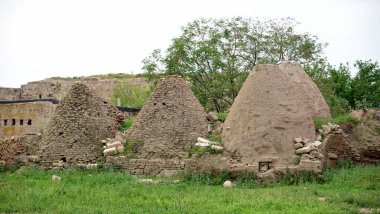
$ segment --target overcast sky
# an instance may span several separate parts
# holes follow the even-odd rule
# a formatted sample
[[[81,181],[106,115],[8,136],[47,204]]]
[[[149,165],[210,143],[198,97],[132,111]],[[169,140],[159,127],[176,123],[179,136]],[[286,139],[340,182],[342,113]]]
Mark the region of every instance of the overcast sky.
[[[321,42],[326,42],[330,44],[325,50],[325,55],[332,64],[338,64],[342,62],[348,62],[352,64],[356,59],[372,59],[380,62],[380,0],[318,0],[312,1],[298,0],[280,0],[276,1],[264,0],[152,0],[139,0],[135,1],[119,0],[0,0],[0,86],[7,87],[17,87],[30,81],[35,81],[54,76],[85,76],[106,73],[141,73],[142,59],[146,57],[156,48],[166,49],[173,38],[181,34],[181,27],[193,20],[199,18],[217,18],[239,16],[248,17],[271,18],[293,17],[302,24],[296,29],[300,32],[309,32],[318,36]]]

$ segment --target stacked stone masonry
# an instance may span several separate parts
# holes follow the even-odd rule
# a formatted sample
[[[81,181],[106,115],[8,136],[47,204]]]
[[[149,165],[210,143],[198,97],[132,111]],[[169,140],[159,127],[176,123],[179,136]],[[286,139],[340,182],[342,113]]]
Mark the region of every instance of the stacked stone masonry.
[[[152,93],[137,116],[131,128],[129,129],[128,134],[131,143],[140,143],[143,145],[140,152],[134,155],[138,158],[152,159],[159,158],[163,158],[167,159],[174,158],[187,158],[192,146],[195,144],[197,137],[207,136],[207,124],[206,114],[202,106],[192,92],[188,83],[182,78],[178,76],[172,76],[160,80]]]
[[[88,87],[82,84],[75,84],[59,105],[52,119],[49,123],[47,130],[43,133],[43,137],[41,145],[41,164],[47,167],[51,167],[58,164],[62,165],[73,166],[81,164],[95,163],[103,158],[101,153],[103,145],[100,140],[114,136],[123,118],[116,109],[92,94]]]

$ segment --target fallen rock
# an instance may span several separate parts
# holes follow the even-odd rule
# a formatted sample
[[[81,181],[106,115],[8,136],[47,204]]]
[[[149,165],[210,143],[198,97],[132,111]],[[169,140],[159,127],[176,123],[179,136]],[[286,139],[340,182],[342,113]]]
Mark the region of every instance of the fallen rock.
[[[299,142],[299,143],[294,144],[294,149],[298,150],[299,149],[303,147],[303,144]]]
[[[123,153],[124,151],[124,146],[120,145],[122,146],[118,146],[117,149],[117,153]]]
[[[218,117],[216,113],[214,112],[209,112],[206,117],[208,120],[213,122],[218,120]]]
[[[321,127],[323,131],[324,134],[327,134],[331,132],[331,130],[330,126],[326,125],[322,125]]]
[[[98,164],[87,164],[86,167],[86,169],[97,169],[98,168]]]
[[[223,185],[224,188],[232,188],[233,186],[231,181],[228,180],[224,182]]]
[[[211,145],[211,148],[218,151],[223,151],[224,149],[224,147],[217,145]]]
[[[302,143],[303,139],[302,141],[302,138],[300,138],[296,137],[295,139],[294,137],[294,142],[297,143]]]
[[[52,181],[61,181],[61,177],[59,176],[53,175],[52,177]]]
[[[321,148],[322,146],[322,142],[318,141],[313,142],[315,143],[310,144],[310,145],[315,147],[316,148]]]
[[[117,147],[122,146],[121,142],[119,141],[115,141],[111,143],[107,143],[107,149]]]
[[[329,152],[328,154],[328,158],[334,160],[338,159],[338,155],[337,155],[334,153]]]
[[[104,150],[103,153],[105,157],[112,155],[114,155],[118,152],[117,151],[116,147],[112,147],[114,148],[109,148]]]
[[[139,179],[138,182],[140,183],[154,185],[158,183],[158,181],[154,181],[153,179]]]
[[[319,152],[314,150],[315,151],[311,151],[310,154],[312,156],[315,158],[320,159],[322,159],[323,155]]]
[[[322,137],[319,133],[316,137],[316,141],[321,141],[322,139]]]
[[[211,145],[208,143],[197,142],[195,145],[195,146],[202,147],[207,147]]]
[[[308,146],[301,148],[297,150],[296,149],[296,154],[301,154],[308,153],[313,150],[313,148],[309,146]]]

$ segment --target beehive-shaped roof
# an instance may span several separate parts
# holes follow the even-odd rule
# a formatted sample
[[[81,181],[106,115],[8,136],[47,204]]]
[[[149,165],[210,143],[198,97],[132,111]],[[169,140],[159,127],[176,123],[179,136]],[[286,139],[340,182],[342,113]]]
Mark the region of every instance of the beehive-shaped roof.
[[[137,157],[144,158],[165,158],[188,157],[191,146],[196,143],[196,138],[207,135],[207,123],[206,114],[202,106],[192,92],[188,83],[182,77],[176,76],[171,76],[159,80],[158,84],[142,108],[129,131],[128,134],[132,141],[140,142],[144,144]]]
[[[305,76],[297,73],[292,66],[286,66],[285,73],[283,65],[257,65],[249,75],[234,102],[231,108],[223,127],[222,140],[227,150],[238,154],[241,158],[244,164],[259,164],[259,162],[274,162],[274,166],[286,166],[293,163],[294,155],[293,139],[298,136],[305,137],[309,139],[315,139],[315,129],[312,118],[318,110],[313,108],[315,101],[314,96],[304,95],[308,93],[317,93],[314,91],[305,91],[309,86],[301,86],[307,83]],[[295,83],[291,76],[296,76],[300,79],[301,85]],[[318,89],[319,96],[321,96]]]
[[[113,137],[120,123],[123,119],[118,110],[94,95],[85,85],[79,83],[72,86],[69,92],[56,109],[55,113],[43,135],[41,150],[41,163],[46,166],[50,166],[55,162],[60,161],[65,162],[69,165],[75,165],[79,163],[83,164],[90,163],[95,163],[98,158],[103,156],[101,152],[102,148],[101,140],[109,137]]]

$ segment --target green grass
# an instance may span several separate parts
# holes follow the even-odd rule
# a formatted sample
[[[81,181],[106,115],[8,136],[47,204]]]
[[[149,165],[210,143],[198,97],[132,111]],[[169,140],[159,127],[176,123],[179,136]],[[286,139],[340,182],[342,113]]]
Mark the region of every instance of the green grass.
[[[190,178],[183,177],[180,183],[174,184],[166,178],[159,185],[146,185],[139,183],[135,177],[119,171],[92,170],[88,171],[69,170],[59,171],[45,171],[34,168],[14,172],[0,173],[0,212],[29,213],[357,213],[359,208],[380,208],[380,166],[349,166],[334,171],[328,170],[324,175],[329,177],[328,181],[322,184],[305,180],[294,185],[287,185],[280,183],[265,185],[249,185],[254,175],[246,174],[244,179],[236,182],[238,186],[232,189],[225,189],[219,184],[228,177],[222,173],[218,182],[214,182],[209,176],[195,175]],[[52,175],[60,175],[62,180],[56,183],[51,180]]]
[[[225,122],[226,118],[227,118],[228,114],[227,112],[220,112],[222,113],[217,113],[218,120],[221,122]]]
[[[134,120],[130,118],[126,118],[123,122],[121,126],[121,130],[124,131],[128,130],[133,124]]]
[[[350,123],[358,124],[359,120],[349,115],[341,115],[333,118],[314,118],[314,124],[316,128],[316,129],[320,129],[322,125],[325,125],[329,123],[329,122],[333,124]]]

